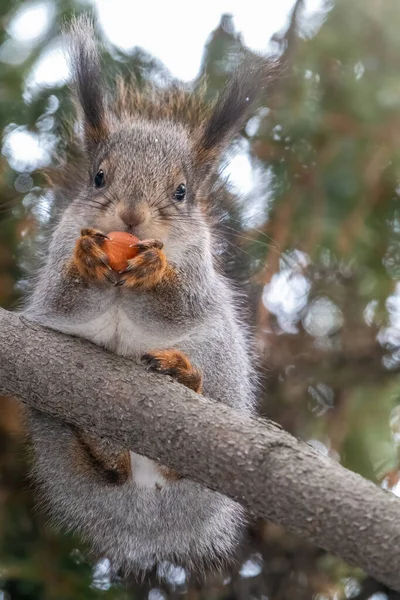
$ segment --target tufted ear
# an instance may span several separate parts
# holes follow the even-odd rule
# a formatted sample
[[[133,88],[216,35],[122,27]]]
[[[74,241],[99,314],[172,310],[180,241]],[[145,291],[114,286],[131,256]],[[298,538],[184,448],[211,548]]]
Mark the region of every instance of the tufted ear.
[[[221,153],[238,134],[255,103],[260,97],[271,69],[270,65],[263,59],[256,57],[250,57],[245,59],[233,75],[220,95],[209,118],[206,122],[196,146],[197,164],[204,170],[210,169],[218,159]]]
[[[106,116],[105,98],[101,73],[101,62],[97,43],[94,32],[93,24],[89,17],[85,15],[78,18],[73,21],[66,32],[70,62],[72,68],[73,82],[83,114],[85,141],[88,147],[95,145],[107,137],[108,131]]]

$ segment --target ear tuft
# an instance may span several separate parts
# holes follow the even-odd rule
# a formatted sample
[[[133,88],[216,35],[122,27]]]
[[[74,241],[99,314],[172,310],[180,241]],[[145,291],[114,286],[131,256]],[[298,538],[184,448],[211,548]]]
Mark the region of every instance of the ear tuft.
[[[205,166],[212,165],[223,150],[238,134],[251,110],[262,95],[267,82],[271,76],[272,69],[270,63],[263,59],[253,55],[244,59],[218,98],[211,116],[206,123],[197,145],[198,164]]]
[[[84,117],[84,128],[86,140],[89,145],[98,143],[104,139],[108,133],[106,121],[105,103],[101,70],[101,61],[92,21],[86,14],[73,20],[65,32],[72,71],[74,84],[79,102],[82,108]]]

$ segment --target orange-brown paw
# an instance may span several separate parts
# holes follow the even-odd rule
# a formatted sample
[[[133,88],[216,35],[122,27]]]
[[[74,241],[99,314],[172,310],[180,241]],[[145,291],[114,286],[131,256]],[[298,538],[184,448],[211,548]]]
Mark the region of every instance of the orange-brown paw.
[[[81,229],[81,237],[77,240],[74,251],[73,263],[78,272],[84,280],[94,283],[101,282],[106,280],[115,285],[119,285],[119,279],[118,275],[114,273],[108,263],[107,256],[102,247],[107,236],[101,232],[90,228]]]
[[[73,426],[74,435],[71,441],[72,445],[71,447],[74,464],[75,469],[82,474],[88,479],[101,481],[110,485],[123,485],[131,476],[131,465],[130,452],[127,450],[121,450],[108,441],[88,432],[84,432]]]
[[[128,266],[120,273],[121,279],[121,285],[123,281],[127,287],[138,287],[150,289],[159,283],[165,275],[167,268],[167,259],[163,250],[163,243],[158,240],[146,240],[133,245],[140,250],[135,258],[128,260]]]
[[[202,375],[198,369],[194,368],[184,353],[174,349],[154,351],[142,356],[142,360],[150,370],[171,376],[183,385],[200,394],[202,390]]]

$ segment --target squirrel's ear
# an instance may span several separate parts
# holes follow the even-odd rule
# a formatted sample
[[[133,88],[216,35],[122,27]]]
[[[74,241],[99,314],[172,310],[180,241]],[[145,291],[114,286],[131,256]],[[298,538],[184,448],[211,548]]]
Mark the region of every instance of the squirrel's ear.
[[[105,100],[101,72],[101,62],[98,47],[95,37],[93,23],[87,15],[74,19],[66,31],[66,37],[68,45],[68,52],[72,69],[73,82],[83,114],[85,141],[89,147],[102,141],[108,134],[108,130],[106,118]]]
[[[253,57],[244,59],[241,65],[233,75],[221,93],[208,120],[207,120],[196,145],[196,152],[198,165],[206,169],[213,166],[223,150],[238,134],[256,101],[260,98],[272,68],[264,59]]]

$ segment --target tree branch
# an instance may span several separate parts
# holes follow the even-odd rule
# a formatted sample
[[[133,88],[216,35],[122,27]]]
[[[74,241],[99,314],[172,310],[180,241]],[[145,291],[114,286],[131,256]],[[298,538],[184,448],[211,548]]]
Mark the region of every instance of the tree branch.
[[[55,417],[113,439],[134,451],[155,459],[189,477],[242,503],[254,514],[283,525],[289,530],[342,557],[392,588],[400,591],[400,503],[397,498],[330,460],[266,420],[252,419],[223,405],[205,399],[167,378],[150,373],[128,360],[112,355],[85,341],[72,338],[28,323],[22,317],[0,309],[0,394],[16,396],[28,404]]]

